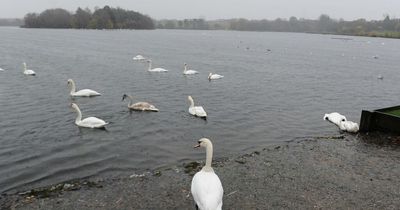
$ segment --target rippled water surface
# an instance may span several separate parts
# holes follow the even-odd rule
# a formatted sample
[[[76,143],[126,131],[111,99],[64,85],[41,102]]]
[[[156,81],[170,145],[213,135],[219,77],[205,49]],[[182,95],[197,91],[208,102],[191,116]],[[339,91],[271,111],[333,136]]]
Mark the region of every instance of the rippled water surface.
[[[335,111],[342,113],[350,120],[359,122],[361,109],[372,109],[399,104],[400,40],[354,37],[350,40],[331,39],[339,36],[286,33],[229,32],[225,31],[179,31],[169,30],[135,31],[55,30],[6,28],[0,28],[0,67],[4,69],[0,74],[0,192],[36,187],[93,175],[114,174],[152,169],[204,158],[204,151],[196,151],[191,148],[200,137],[208,137],[213,140],[216,157],[224,157],[235,154],[240,154],[274,143],[309,136],[335,135],[339,132],[336,127],[322,120],[323,114]],[[110,122],[106,130],[79,129],[74,123],[76,115],[68,105],[72,102],[78,103],[84,116],[95,116]],[[127,102],[120,102],[124,93],[133,95],[137,101],[149,101],[161,109],[159,113],[128,112]],[[101,97],[70,99],[67,84],[68,78],[74,79],[78,89],[90,88],[103,93]],[[187,95],[192,95],[196,103],[204,107],[209,116],[207,121],[188,115]],[[131,61],[138,53],[153,59],[153,66],[169,69],[169,73],[148,73],[145,64]],[[188,77],[182,75],[184,61],[201,74]],[[24,61],[38,73],[36,77],[23,76],[22,71]],[[221,80],[209,82],[206,77],[210,71],[226,76]],[[377,75],[382,75],[384,79],[378,80]]]

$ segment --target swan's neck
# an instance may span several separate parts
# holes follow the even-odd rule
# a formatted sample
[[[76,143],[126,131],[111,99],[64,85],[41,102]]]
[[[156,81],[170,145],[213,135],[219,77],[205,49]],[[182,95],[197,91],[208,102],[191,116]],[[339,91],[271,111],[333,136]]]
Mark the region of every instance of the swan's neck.
[[[127,106],[131,106],[133,102],[133,97],[129,95],[127,96],[129,99],[129,105]]]
[[[79,108],[77,107],[73,108],[76,110],[77,114],[77,116],[75,122],[75,123],[79,124],[77,123],[81,122],[82,118],[82,114]]]
[[[189,98],[190,103],[190,107],[194,107],[194,102],[192,98]]]
[[[204,171],[213,171],[211,164],[212,164],[213,148],[212,144],[207,144],[206,151],[206,163],[204,167],[203,168]]]
[[[76,91],[76,87],[74,81],[71,81],[71,87],[70,94],[74,94]]]
[[[187,65],[184,66],[184,72],[183,70],[184,73],[187,72]]]
[[[151,70],[152,68],[152,62],[149,62],[148,70]]]
[[[24,71],[28,70],[27,69],[26,63],[22,64],[24,65]]]

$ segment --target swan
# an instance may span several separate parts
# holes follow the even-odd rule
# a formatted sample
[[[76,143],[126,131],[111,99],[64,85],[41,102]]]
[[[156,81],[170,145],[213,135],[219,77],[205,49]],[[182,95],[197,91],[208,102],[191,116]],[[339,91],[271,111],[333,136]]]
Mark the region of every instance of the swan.
[[[4,69],[0,68],[0,71],[4,71]]]
[[[22,72],[26,75],[34,76],[37,74],[32,70],[27,69],[27,66],[25,62],[23,63],[24,67],[24,72]]]
[[[214,80],[223,78],[224,76],[217,74],[209,73],[208,79],[210,80]]]
[[[67,82],[71,89],[70,94],[70,96],[75,97],[86,97],[97,96],[101,95],[101,94],[93,90],[89,89],[83,89],[76,92],[76,87],[74,81],[72,79],[68,79],[68,81]]]
[[[197,208],[201,210],[222,210],[223,188],[219,177],[215,174],[213,169],[211,165],[212,162],[213,148],[212,142],[207,138],[203,138],[198,141],[198,145],[195,146],[195,148],[203,147],[206,148],[206,163],[202,170],[196,173],[192,179],[191,188],[191,192],[193,196]]]
[[[194,106],[194,101],[192,97],[190,96],[188,96],[188,99],[191,105],[190,105],[189,109],[189,113],[195,116],[200,117],[206,119],[207,115],[207,114],[202,106]]]
[[[345,121],[347,121],[346,117],[336,112],[332,112],[334,113],[326,114],[324,115],[323,119],[326,120],[327,120],[336,125],[339,126],[340,122]]]
[[[383,76],[382,75],[378,75],[377,79],[383,80]]]
[[[124,98],[129,98],[130,101],[128,105],[128,108],[133,110],[142,111],[151,111],[158,112],[159,110],[153,105],[147,102],[138,102],[134,104],[132,104],[133,102],[133,97],[129,95],[124,94],[122,98],[122,101],[126,99]]]
[[[352,133],[357,133],[359,131],[359,127],[357,123],[350,121],[341,121],[339,124],[339,126],[340,130],[345,131]]]
[[[350,121],[347,120],[346,117],[336,112],[332,112],[334,113],[326,114],[325,114],[323,119],[326,120],[327,120],[334,124],[338,126],[341,131],[345,131],[349,132],[354,133],[358,132],[359,128],[358,124],[354,122]]]
[[[78,114],[76,118],[75,123],[77,126],[89,128],[104,128],[108,123],[101,119],[94,117],[89,117],[82,120],[82,114],[79,108],[75,103],[71,103],[71,106],[77,113]]]
[[[138,55],[132,58],[134,59],[132,60],[137,61],[142,61],[147,59],[141,55]]]
[[[186,75],[190,75],[197,74],[200,72],[193,70],[189,70],[187,69],[187,65],[188,64],[184,63],[184,69],[183,74]]]
[[[152,61],[150,60],[146,61],[149,63],[148,70],[150,72],[168,72],[168,70],[161,68],[156,68],[152,69]]]

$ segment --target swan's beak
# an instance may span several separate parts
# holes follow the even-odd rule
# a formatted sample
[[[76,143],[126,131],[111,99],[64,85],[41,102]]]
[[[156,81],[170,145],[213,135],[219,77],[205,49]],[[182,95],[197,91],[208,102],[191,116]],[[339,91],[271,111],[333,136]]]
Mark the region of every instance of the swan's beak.
[[[193,147],[194,148],[199,148],[200,146],[200,144],[198,144]]]

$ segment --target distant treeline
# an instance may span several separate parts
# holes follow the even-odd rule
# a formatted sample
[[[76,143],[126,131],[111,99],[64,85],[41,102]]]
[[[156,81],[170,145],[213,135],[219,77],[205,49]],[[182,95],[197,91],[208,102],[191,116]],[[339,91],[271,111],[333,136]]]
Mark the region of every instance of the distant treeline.
[[[157,21],[156,26],[157,28],[166,29],[187,29],[210,30],[227,30],[250,31],[293,32],[322,33],[333,34],[368,36],[374,36],[396,38],[400,38],[400,19],[391,19],[388,15],[382,20],[374,20],[368,21],[364,19],[360,19],[352,21],[346,21],[342,19],[338,20],[333,19],[326,15],[321,15],[318,20],[302,19],[292,17],[288,19],[264,20],[231,19],[225,20],[220,20],[206,21],[203,19],[168,20],[163,20]]]
[[[155,27],[153,21],[150,17],[134,11],[126,10],[119,8],[112,8],[108,6],[101,8],[95,8],[94,12],[87,8],[85,9],[78,8],[74,14],[71,13],[64,9],[56,8],[58,9],[48,9],[39,14],[35,13],[29,13],[24,18],[25,23],[23,27],[30,28],[66,28],[89,29],[154,29]]]
[[[4,18],[0,19],[0,26],[21,26],[23,25],[23,21],[22,19],[12,18]]]

